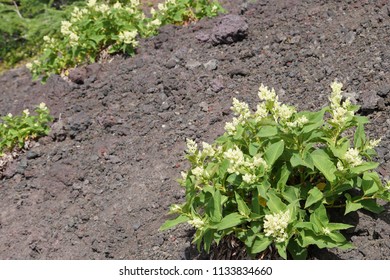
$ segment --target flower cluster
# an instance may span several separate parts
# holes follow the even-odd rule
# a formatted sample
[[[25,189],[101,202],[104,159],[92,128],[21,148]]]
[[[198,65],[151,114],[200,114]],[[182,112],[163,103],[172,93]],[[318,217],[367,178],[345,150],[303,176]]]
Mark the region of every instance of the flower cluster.
[[[264,227],[264,232],[266,236],[270,236],[274,238],[277,243],[285,242],[288,238],[288,234],[286,231],[288,225],[290,220],[290,211],[288,210],[284,212],[269,214],[265,215],[263,229]]]
[[[138,33],[135,29],[134,31],[124,31],[120,32],[118,36],[120,41],[126,44],[132,44],[133,46],[137,46],[138,44],[139,43],[135,39]]]
[[[243,153],[236,145],[234,148],[229,149],[223,154],[224,158],[228,160],[230,164],[227,170],[231,174],[235,173],[237,175],[241,174],[243,181],[249,184],[253,184],[260,176],[261,178],[261,173],[265,171],[268,167],[266,162],[260,155],[256,155],[252,158],[245,158]]]
[[[330,98],[329,97],[330,103],[331,101],[330,107],[332,110],[331,114],[332,118],[331,122],[337,126],[341,127],[345,124],[348,119],[354,116],[354,112],[351,108],[351,102],[349,98],[347,98],[341,105],[342,97],[342,90],[341,90],[343,85],[340,83],[335,81],[331,85],[332,92]]]

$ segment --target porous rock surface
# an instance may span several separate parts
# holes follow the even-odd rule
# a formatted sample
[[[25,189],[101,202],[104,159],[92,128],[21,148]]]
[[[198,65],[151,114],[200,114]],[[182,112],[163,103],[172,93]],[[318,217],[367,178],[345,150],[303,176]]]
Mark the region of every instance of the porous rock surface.
[[[141,40],[137,55],[131,58],[114,57],[112,61],[76,69],[67,82],[58,76],[51,77],[45,85],[35,82],[24,68],[13,70],[0,76],[0,114],[17,113],[45,101],[56,118],[50,135],[40,139],[36,145],[7,165],[0,180],[0,259],[194,259],[208,256],[197,254],[191,243],[193,232],[187,224],[165,232],[157,230],[166,219],[169,204],[184,202],[184,192],[175,180],[188,165],[183,158],[186,138],[210,142],[223,132],[224,123],[232,118],[230,107],[233,96],[249,103],[254,108],[257,103],[257,91],[260,83],[275,88],[281,100],[300,109],[313,110],[328,104],[329,84],[336,79],[342,82],[351,99],[362,106],[361,112],[372,120],[367,127],[370,137],[383,137],[378,149],[379,173],[387,179],[390,174],[390,6],[388,1],[355,0],[349,1],[291,0],[259,0],[255,1],[227,0],[222,2],[229,14],[182,27],[166,25],[156,37]],[[344,217],[341,212],[334,219],[355,225],[346,234],[357,248],[349,250],[310,250],[310,258],[345,259],[388,259],[390,255],[390,212],[388,204],[382,214],[375,215],[362,211]],[[225,21],[232,24],[223,27]]]

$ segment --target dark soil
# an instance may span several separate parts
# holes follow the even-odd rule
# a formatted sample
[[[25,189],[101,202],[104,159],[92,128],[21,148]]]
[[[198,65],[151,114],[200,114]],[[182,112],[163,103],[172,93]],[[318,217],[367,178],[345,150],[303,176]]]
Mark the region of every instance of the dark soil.
[[[369,116],[371,123],[367,127],[370,137],[383,137],[378,150],[379,172],[385,179],[390,177],[390,4],[386,1],[357,0],[353,1],[283,0],[260,0],[256,1],[224,0],[224,5],[231,14],[181,27],[166,25],[156,37],[141,41],[137,56],[130,58],[114,57],[112,61],[75,69],[67,82],[59,76],[52,76],[45,85],[35,82],[24,68],[10,71],[0,76],[0,116],[9,113],[20,114],[22,110],[45,102],[56,118],[50,136],[42,138],[34,146],[7,165],[0,180],[0,259],[185,259],[208,258],[206,254],[198,255],[191,244],[193,231],[187,224],[163,233],[157,230],[166,219],[169,204],[182,202],[184,193],[175,180],[188,165],[184,159],[185,138],[211,142],[223,132],[224,123],[232,118],[230,107],[233,96],[256,106],[258,86],[262,83],[276,89],[282,101],[302,109],[318,109],[326,104],[331,82],[338,79],[355,102],[362,106],[361,113]],[[335,216],[335,220],[352,223],[355,227],[345,233],[357,248],[350,250],[310,250],[311,258],[328,259],[388,259],[390,255],[390,210],[388,205],[383,213],[375,215],[362,211],[343,217],[342,212]]]

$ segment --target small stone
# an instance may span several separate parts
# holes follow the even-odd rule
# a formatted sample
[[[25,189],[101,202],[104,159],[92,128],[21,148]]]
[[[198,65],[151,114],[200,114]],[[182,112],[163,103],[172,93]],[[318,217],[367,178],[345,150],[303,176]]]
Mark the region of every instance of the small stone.
[[[209,41],[210,37],[210,35],[204,32],[198,32],[196,36],[195,36],[197,40],[202,41],[200,42],[205,42]]]
[[[207,112],[208,110],[208,104],[204,101],[200,103],[199,106],[200,107],[202,111]]]
[[[168,60],[165,64],[165,66],[169,69],[171,69],[175,67],[177,63],[175,59],[172,58]]]
[[[360,94],[360,98],[359,98],[362,104],[361,106],[361,110],[364,111],[373,111],[378,108],[378,103],[381,98],[374,92],[372,91],[368,92],[367,90],[367,92],[363,92]]]
[[[345,41],[347,45],[351,45],[355,39],[356,35],[355,32],[351,31],[349,32],[348,32],[345,38]]]
[[[220,92],[223,88],[224,90],[224,86],[220,79],[213,79],[211,82],[210,87],[211,85],[211,90],[216,93]]]
[[[215,70],[217,69],[218,65],[218,61],[215,59],[213,59],[204,64],[205,69],[210,71]]]
[[[33,159],[40,157],[40,154],[36,152],[32,151],[28,151],[26,155],[26,158],[30,160]]]
[[[192,70],[202,65],[199,61],[195,60],[190,60],[186,63],[185,67],[190,70]]]

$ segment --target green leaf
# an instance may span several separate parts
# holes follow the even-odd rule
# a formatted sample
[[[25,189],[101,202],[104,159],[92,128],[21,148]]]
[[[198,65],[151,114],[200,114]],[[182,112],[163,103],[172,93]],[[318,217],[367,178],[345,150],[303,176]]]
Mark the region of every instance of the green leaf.
[[[375,162],[364,162],[364,163],[358,166],[350,168],[350,171],[351,173],[360,174],[366,171],[374,169],[378,167],[379,165],[379,163]]]
[[[222,211],[221,194],[219,190],[216,190],[213,195],[212,198],[212,204],[211,202],[209,206],[211,209],[210,208],[211,217],[210,217],[212,222],[220,222],[222,218]]]
[[[310,168],[312,170],[314,170],[314,166],[313,161],[310,154],[306,153],[304,158],[298,153],[293,153],[293,154],[290,160],[292,167],[303,166]]]
[[[378,191],[379,191],[379,185],[377,184],[377,180],[374,180],[373,176],[379,176],[375,173],[371,173],[365,172],[363,176],[362,184],[362,188],[365,196],[370,196],[374,194]],[[379,178],[380,177],[376,178],[379,179]]]
[[[287,258],[287,242],[283,242],[281,243],[276,243],[275,246],[277,250],[279,255],[284,259],[286,260]]]
[[[316,187],[314,187],[307,193],[309,194],[306,201],[304,208],[307,208],[316,203],[322,200],[323,198],[324,197],[322,192]]]
[[[302,114],[306,116],[309,121],[309,123],[304,126],[302,130],[303,133],[307,133],[312,131],[323,125],[323,117],[326,110],[326,107],[321,110],[322,111],[314,112],[302,112]]]
[[[376,200],[374,199],[365,199],[367,200],[362,200],[361,203],[363,207],[363,208],[376,214],[377,214],[381,213],[384,209],[384,207],[377,204]]]
[[[291,239],[287,247],[287,249],[290,253],[294,260],[305,260],[307,257],[307,249],[300,246],[296,240],[295,239]]]
[[[333,182],[336,178],[335,174],[334,174],[337,170],[335,166],[331,160],[329,156],[325,151],[321,149],[317,149],[311,153],[311,156],[313,160],[315,166],[325,177],[328,181]]]
[[[363,205],[359,202],[353,202],[351,197],[350,194],[345,194],[345,196],[347,199],[346,203],[346,207],[344,215],[345,215],[351,212],[357,211],[359,209],[363,208]]]
[[[267,207],[274,213],[278,213],[286,210],[286,206],[278,196],[272,193],[268,193],[267,195],[269,199],[268,199],[267,203]]]
[[[234,212],[224,217],[221,221],[217,226],[217,230],[222,230],[234,227],[241,224],[246,220],[243,216],[236,212]]]
[[[353,227],[354,226],[346,224],[340,223],[329,223],[328,222],[327,227],[330,231],[343,230]]]
[[[269,244],[270,246],[272,242],[272,239],[263,235],[257,235],[252,245],[251,252],[253,254],[255,254],[263,251],[268,248]]]
[[[364,131],[364,127],[362,123],[359,123],[356,129],[354,136],[354,147],[360,150],[365,144],[366,140],[366,136]]]
[[[299,200],[299,188],[290,186],[288,186],[284,191],[282,195],[283,195],[283,198],[290,203],[293,203]]]
[[[288,180],[291,173],[291,172],[286,163],[284,163],[282,167],[280,169],[278,173],[279,181],[278,179],[277,185],[277,189],[279,190],[283,190]]]
[[[250,143],[249,146],[249,153],[251,156],[255,156],[257,153],[260,145],[257,143]]]
[[[276,127],[274,126],[262,126],[259,130],[259,132],[255,135],[262,138],[268,138],[277,135],[278,131]]]
[[[189,217],[188,217],[184,215],[181,215],[176,218],[172,220],[168,220],[158,229],[161,231],[163,231],[173,227],[181,223],[182,223],[186,222],[190,220]]]
[[[251,211],[244,200],[242,198],[237,192],[235,192],[235,196],[238,207],[238,210],[239,212],[242,216],[249,217]]]
[[[277,159],[282,155],[284,148],[284,142],[285,141],[281,140],[277,142],[272,144],[266,148],[264,154],[264,158],[267,163],[269,167],[273,167],[272,166]]]

